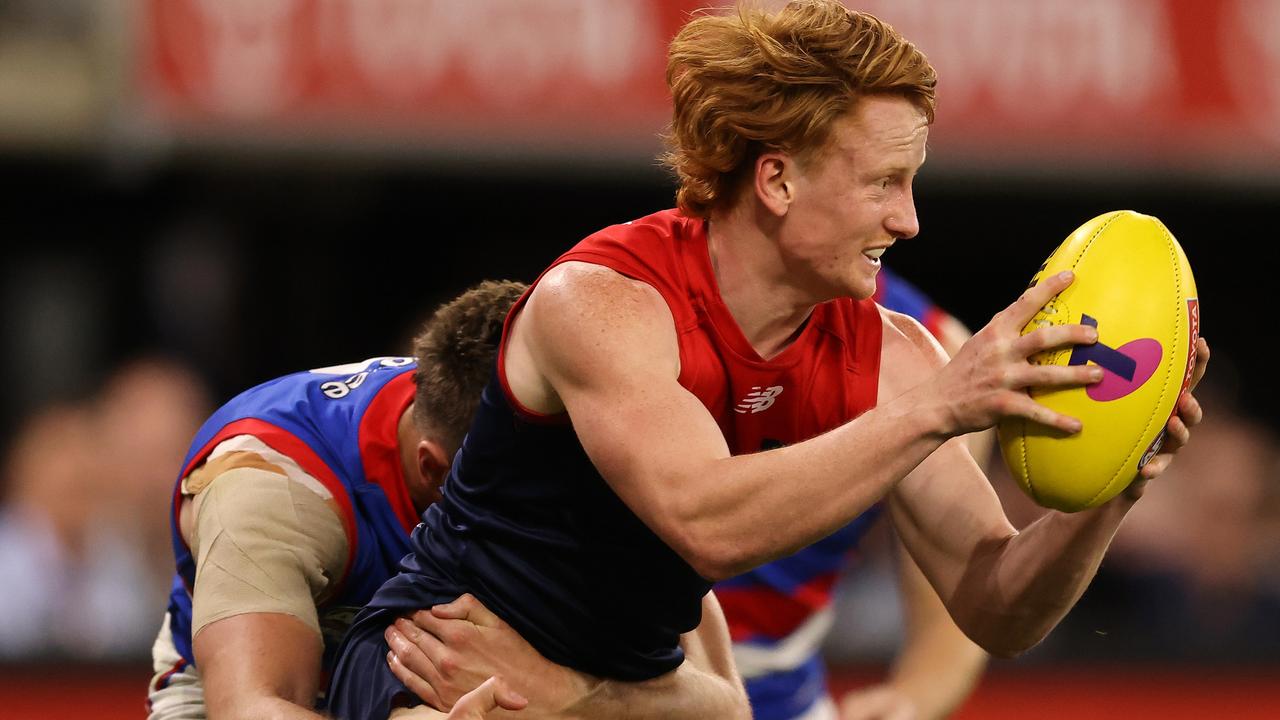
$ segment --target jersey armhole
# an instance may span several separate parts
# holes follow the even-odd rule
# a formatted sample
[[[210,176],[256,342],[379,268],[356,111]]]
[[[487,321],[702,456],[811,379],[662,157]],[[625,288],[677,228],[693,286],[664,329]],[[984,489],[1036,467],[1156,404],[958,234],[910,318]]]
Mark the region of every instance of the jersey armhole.
[[[552,414],[542,413],[527,407],[516,398],[507,380],[505,364],[506,349],[515,318],[520,312],[539,281],[555,264],[543,271],[511,308],[504,321],[496,359],[496,375],[503,394],[513,413],[523,420],[534,424],[551,425],[570,424],[567,412]]]

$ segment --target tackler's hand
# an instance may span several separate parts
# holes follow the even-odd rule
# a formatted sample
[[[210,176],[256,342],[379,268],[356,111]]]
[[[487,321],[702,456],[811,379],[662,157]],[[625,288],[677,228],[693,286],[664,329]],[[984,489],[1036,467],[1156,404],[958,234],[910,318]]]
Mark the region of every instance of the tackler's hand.
[[[407,618],[401,618],[385,631],[390,651],[388,662],[394,675],[425,702],[442,710],[451,709],[465,695],[495,676],[515,679],[531,706],[522,716],[557,717],[590,693],[598,681],[545,659],[511,627],[471,595],[465,594],[453,602],[417,612]]]

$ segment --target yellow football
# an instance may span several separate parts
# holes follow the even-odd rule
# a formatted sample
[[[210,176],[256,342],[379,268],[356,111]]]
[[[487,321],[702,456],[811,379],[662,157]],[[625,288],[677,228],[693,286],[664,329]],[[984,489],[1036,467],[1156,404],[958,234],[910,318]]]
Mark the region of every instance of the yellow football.
[[[1100,342],[1042,353],[1031,358],[1037,364],[1072,365],[1090,363],[1103,367],[1104,380],[1089,386],[1064,389],[1032,389],[1032,396],[1053,410],[1082,420],[1083,431],[1070,436],[1027,420],[1011,418],[999,423],[998,436],[1003,456],[1016,482],[1040,505],[1068,512],[1099,506],[1125,489],[1162,445],[1165,426],[1191,377],[1199,328],[1198,295],[1190,266],[1179,243],[1159,219],[1127,210],[1111,212],[1092,219],[1073,232],[1046,260],[1031,283],[1065,270],[1075,271],[1075,282],[1048,302],[1023,330],[1024,334],[1050,324],[1082,323],[1096,326]]]

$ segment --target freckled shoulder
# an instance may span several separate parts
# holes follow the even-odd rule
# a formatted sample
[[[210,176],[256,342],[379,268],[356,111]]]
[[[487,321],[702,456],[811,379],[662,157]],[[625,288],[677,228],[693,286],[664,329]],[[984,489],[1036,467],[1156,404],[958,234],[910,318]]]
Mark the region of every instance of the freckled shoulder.
[[[529,304],[553,307],[558,314],[574,322],[603,313],[624,317],[641,314],[660,308],[666,311],[666,305],[658,291],[645,282],[627,277],[608,267],[583,262],[571,261],[557,266],[546,273],[531,294]]]
[[[675,377],[679,374],[679,348],[672,314],[661,294],[647,283],[627,277],[607,267],[579,262],[566,262],[545,274],[531,294],[522,314],[521,324],[529,329],[522,339],[513,334],[513,353],[518,340],[528,345],[543,374],[553,388],[559,380],[571,378],[580,381],[599,372],[636,373],[644,366]],[[513,333],[521,333],[518,325]]]

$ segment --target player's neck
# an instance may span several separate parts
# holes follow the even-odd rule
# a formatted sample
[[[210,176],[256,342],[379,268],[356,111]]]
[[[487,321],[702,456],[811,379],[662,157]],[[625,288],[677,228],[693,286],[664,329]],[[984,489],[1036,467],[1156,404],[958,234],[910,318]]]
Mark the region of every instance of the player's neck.
[[[708,251],[721,298],[746,338],[761,357],[767,359],[777,355],[789,345],[820,300],[813,298],[790,282],[776,242],[763,231],[746,210],[732,210],[722,215],[717,214],[708,225]]]

